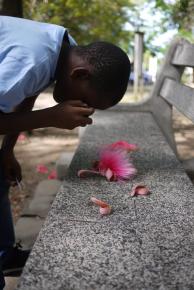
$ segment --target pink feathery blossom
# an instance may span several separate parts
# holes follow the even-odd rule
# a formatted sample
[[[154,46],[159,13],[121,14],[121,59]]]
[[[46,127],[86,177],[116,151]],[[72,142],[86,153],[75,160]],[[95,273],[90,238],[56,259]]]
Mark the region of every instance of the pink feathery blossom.
[[[116,142],[115,142],[107,146],[109,148],[116,149],[127,150],[125,151],[130,152],[137,151],[139,149],[137,145],[135,144],[129,143],[125,141],[121,140]]]
[[[78,176],[81,177],[85,177],[89,174],[95,174],[104,176],[109,181],[114,181],[131,179],[136,174],[136,170],[134,166],[128,156],[126,151],[118,150],[114,150],[109,148],[105,148],[100,152],[99,161],[95,163],[95,167],[91,170],[79,170],[78,172]]]
[[[111,150],[107,148],[101,151],[100,156],[98,167],[99,172],[104,176],[110,181],[125,180],[132,178],[136,174],[136,170],[134,166],[129,159],[126,152],[118,150]]]
[[[49,175],[48,178],[49,179],[57,179],[57,175],[56,170],[52,170]]]
[[[39,164],[38,166],[37,164],[36,171],[40,173],[47,174],[48,173],[48,169],[45,165],[41,164]]]

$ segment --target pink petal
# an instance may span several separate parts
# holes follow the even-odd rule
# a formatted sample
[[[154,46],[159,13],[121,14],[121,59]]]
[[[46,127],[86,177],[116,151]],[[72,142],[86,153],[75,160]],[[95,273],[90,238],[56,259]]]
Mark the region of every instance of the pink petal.
[[[111,180],[113,176],[113,172],[108,168],[105,173],[105,175],[108,181],[110,181]]]
[[[56,170],[52,170],[48,177],[48,179],[57,179],[57,177]]]
[[[36,170],[37,172],[45,174],[48,173],[48,169],[45,165],[41,164],[39,164],[38,166],[37,164]]]
[[[100,207],[100,211],[99,209],[101,215],[103,216],[104,215],[109,215],[110,214],[112,210],[110,206],[104,208]]]
[[[107,203],[100,200],[94,197],[91,197],[90,200],[95,204],[103,208],[108,207],[110,206],[107,204]]]
[[[77,177],[83,178],[89,176],[87,175],[95,174],[99,175],[100,173],[98,171],[94,170],[80,169],[82,170],[79,170],[77,174],[79,176]]]
[[[107,146],[110,148],[115,149],[119,149],[126,150],[128,152],[137,151],[139,149],[137,145],[135,144],[129,143],[125,141],[122,140],[115,142]]]
[[[110,214],[112,210],[111,208],[107,203],[100,200],[94,197],[90,197],[92,198],[90,200],[95,204],[100,207],[99,212],[100,210],[100,214],[103,216],[104,215],[108,215]]]
[[[136,195],[146,195],[150,194],[150,190],[144,185],[138,184],[140,185],[137,185],[133,186],[133,187],[130,193],[129,193],[132,197]]]
[[[20,142],[25,141],[27,139],[25,134],[24,133],[20,133],[17,140]]]

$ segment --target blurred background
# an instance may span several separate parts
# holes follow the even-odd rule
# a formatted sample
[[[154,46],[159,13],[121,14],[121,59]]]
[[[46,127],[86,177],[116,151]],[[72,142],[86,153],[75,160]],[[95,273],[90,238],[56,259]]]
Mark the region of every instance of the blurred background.
[[[0,0],[0,15],[9,15],[57,24],[68,28],[71,35],[74,37],[78,44],[87,44],[93,41],[100,40],[110,41],[124,49],[128,54],[132,64],[132,72],[129,81],[129,87],[128,94],[123,101],[135,101],[142,98],[145,94],[149,93],[151,87],[156,78],[156,74],[169,43],[171,39],[177,35],[182,36],[192,41],[194,37],[194,0],[151,0],[147,1],[143,0],[78,0],[80,1],[72,0]],[[184,82],[193,83],[193,73],[191,69],[187,69],[183,77]]]

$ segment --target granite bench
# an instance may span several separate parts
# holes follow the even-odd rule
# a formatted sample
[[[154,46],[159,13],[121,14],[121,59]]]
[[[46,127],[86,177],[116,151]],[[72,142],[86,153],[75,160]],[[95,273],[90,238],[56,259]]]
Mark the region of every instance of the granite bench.
[[[70,166],[68,173],[47,217],[25,267],[18,286],[18,290],[149,290],[176,290],[194,289],[194,187],[177,157],[176,145],[174,140],[171,120],[172,106],[176,107],[194,122],[194,90],[179,83],[185,66],[194,66],[194,46],[183,39],[178,39],[172,43],[152,93],[150,100],[138,105],[119,105],[107,111],[100,111],[95,114],[94,125],[86,129],[83,135],[79,146]],[[77,169],[89,167],[92,161],[96,159],[97,148],[101,145],[113,142],[120,139],[139,144],[141,151],[134,153],[134,162],[138,170],[136,178],[129,182],[108,182],[100,177],[81,179],[77,177]],[[110,203],[113,208],[113,213],[103,218],[99,216],[98,210],[89,204],[89,199],[93,195]],[[135,183],[145,183],[150,189],[152,194],[145,197],[139,196],[131,198],[128,193]]]

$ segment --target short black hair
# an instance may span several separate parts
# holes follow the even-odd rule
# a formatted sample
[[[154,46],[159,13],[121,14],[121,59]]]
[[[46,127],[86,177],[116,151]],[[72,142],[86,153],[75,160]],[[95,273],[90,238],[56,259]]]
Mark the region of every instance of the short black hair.
[[[98,41],[85,46],[78,46],[74,48],[77,55],[87,60],[89,64],[93,65],[93,71],[91,79],[91,83],[98,92],[103,93],[110,93],[114,99],[112,101],[113,105],[119,102],[123,96],[127,88],[130,72],[130,62],[128,57],[126,53],[122,49],[115,45],[107,42],[102,41]]]

